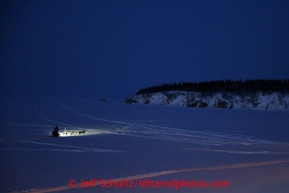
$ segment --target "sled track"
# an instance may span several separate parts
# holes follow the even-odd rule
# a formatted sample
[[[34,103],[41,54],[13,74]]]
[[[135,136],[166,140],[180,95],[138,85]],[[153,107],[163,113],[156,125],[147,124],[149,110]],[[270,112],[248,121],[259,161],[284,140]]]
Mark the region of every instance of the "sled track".
[[[125,151],[117,150],[107,150],[103,149],[89,148],[82,147],[76,146],[61,145],[49,143],[44,143],[29,141],[19,141],[25,143],[29,143],[41,145],[53,146],[70,148],[74,148],[82,150],[90,151],[95,152],[123,152]]]
[[[120,121],[110,120],[95,117],[85,114],[78,112],[75,110],[66,106],[65,105],[63,102],[59,102],[63,107],[65,109],[73,113],[74,114],[84,117],[91,119],[92,119],[105,122],[115,123],[119,124],[123,124],[127,125],[128,124],[132,124],[130,123]]]
[[[281,152],[265,151],[244,151],[228,150],[213,149],[201,148],[183,148],[183,150],[194,150],[205,151],[218,152],[222,153],[237,154],[259,154],[266,155],[264,154],[280,155],[288,155],[289,153],[289,152]]]

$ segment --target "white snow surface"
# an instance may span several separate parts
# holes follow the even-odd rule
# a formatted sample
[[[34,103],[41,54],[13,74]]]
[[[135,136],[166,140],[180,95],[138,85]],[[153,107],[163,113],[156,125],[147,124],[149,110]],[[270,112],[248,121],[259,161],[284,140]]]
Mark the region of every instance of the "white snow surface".
[[[241,94],[225,92],[214,93],[208,94],[209,93],[204,94],[199,92],[189,92],[171,91],[169,92],[164,92],[141,94],[135,95],[129,98],[134,99],[137,103],[146,104],[173,105],[187,106],[194,107],[205,107],[200,104],[201,102],[205,103],[207,107],[235,109],[248,109],[271,110],[289,110],[289,94],[275,92],[269,93],[258,92],[253,94]]]
[[[1,183],[0,192],[172,192],[235,192],[263,193],[274,192],[287,192],[289,188],[289,111],[254,111],[243,109],[185,108],[174,105],[161,106],[157,105],[127,104],[115,102],[100,103],[93,99],[66,99],[19,97],[7,98],[1,97],[0,130]],[[182,187],[178,189],[165,187],[157,188],[144,188],[137,184],[134,188],[101,187],[100,179],[118,181],[125,179],[132,181],[136,184],[145,179],[162,181],[185,180],[205,181],[208,183],[212,180],[227,180],[231,184],[229,188],[192,188]],[[68,130],[86,130],[85,134],[69,136],[51,137],[51,131],[57,125],[62,133],[66,127]],[[267,105],[269,100],[273,101],[269,109],[273,108],[278,95],[259,96],[259,107]],[[96,187],[80,188],[82,181],[97,180]],[[179,104],[183,102],[185,93],[181,93],[169,104]],[[162,94],[155,94],[150,99],[157,104],[164,99]],[[75,180],[77,186],[71,189],[68,185],[71,180]]]

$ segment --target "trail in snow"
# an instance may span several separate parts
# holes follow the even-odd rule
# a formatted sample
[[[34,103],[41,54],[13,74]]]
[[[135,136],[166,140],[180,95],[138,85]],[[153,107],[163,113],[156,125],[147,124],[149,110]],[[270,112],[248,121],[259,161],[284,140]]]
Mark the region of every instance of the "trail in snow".
[[[125,151],[117,150],[108,150],[102,149],[90,148],[75,146],[62,145],[49,143],[34,142],[32,141],[21,141],[19,142],[25,143],[29,143],[41,145],[53,146],[64,147],[75,148],[79,149],[92,151],[97,152],[123,152]]]
[[[266,140],[262,140],[248,136],[242,135],[233,135],[225,133],[206,132],[196,131],[190,131],[171,128],[167,129],[155,129],[147,126],[141,125],[133,125],[124,129],[120,129],[116,131],[111,131],[111,133],[115,132],[116,134],[144,138],[163,140],[178,142],[182,142],[199,144],[206,145],[214,145],[218,146],[227,145],[242,145],[263,144],[278,144],[278,143]]]
[[[66,106],[65,105],[63,102],[59,102],[65,109],[77,115],[88,118],[100,121],[101,121],[112,123],[123,124],[127,125],[132,123],[130,123],[121,121],[112,120],[109,120],[101,118],[94,117],[86,114],[80,113],[73,109]]]
[[[228,150],[211,149],[201,148],[183,148],[183,150],[195,150],[206,151],[219,152],[223,153],[238,154],[259,154],[266,155],[264,154],[280,155],[288,155],[289,153],[289,152],[280,152],[264,151],[244,151]]]
[[[109,151],[103,150],[98,150],[100,151],[96,150],[76,150],[60,149],[32,149],[16,148],[0,148],[0,150],[18,151],[51,151],[66,152],[112,152],[112,151],[108,150]],[[113,153],[114,152],[115,152],[114,150]]]
[[[38,109],[30,112],[24,113],[22,113],[17,115],[11,116],[0,118],[0,121],[7,120],[15,119],[18,118],[27,116],[32,114],[39,113],[40,113],[41,110],[39,106],[35,105],[21,103],[10,101],[6,101],[9,103],[15,104],[18,105],[29,106],[37,108]]]
[[[14,126],[19,127],[23,126],[28,127],[49,127],[50,128],[56,126],[54,125],[49,125],[35,124],[0,124],[0,125],[7,126]],[[11,129],[8,130],[11,131]],[[26,129],[25,131],[27,131]],[[35,131],[34,129],[33,131]]]

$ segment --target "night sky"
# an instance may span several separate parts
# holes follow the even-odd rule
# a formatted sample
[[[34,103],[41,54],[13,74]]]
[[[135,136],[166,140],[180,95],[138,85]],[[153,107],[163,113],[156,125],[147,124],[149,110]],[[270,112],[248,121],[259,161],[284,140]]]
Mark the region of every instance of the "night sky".
[[[0,12],[0,50],[1,67],[0,82],[1,95],[51,96],[55,97],[112,98],[126,97],[142,88],[167,83],[190,81],[197,81],[224,79],[240,79],[289,78],[289,0],[245,0],[239,1],[223,0],[91,0],[65,1],[61,0],[51,1],[36,0],[32,1],[18,0],[1,1]]]

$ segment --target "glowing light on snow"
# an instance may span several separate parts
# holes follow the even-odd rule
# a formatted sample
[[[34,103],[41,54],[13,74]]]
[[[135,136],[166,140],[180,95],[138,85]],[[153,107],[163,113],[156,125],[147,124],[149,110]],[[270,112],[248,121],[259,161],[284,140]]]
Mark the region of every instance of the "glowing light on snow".
[[[114,132],[106,129],[74,129],[68,130],[68,129],[62,132],[59,132],[59,137],[73,137],[88,136],[93,135],[110,134],[114,134]]]

